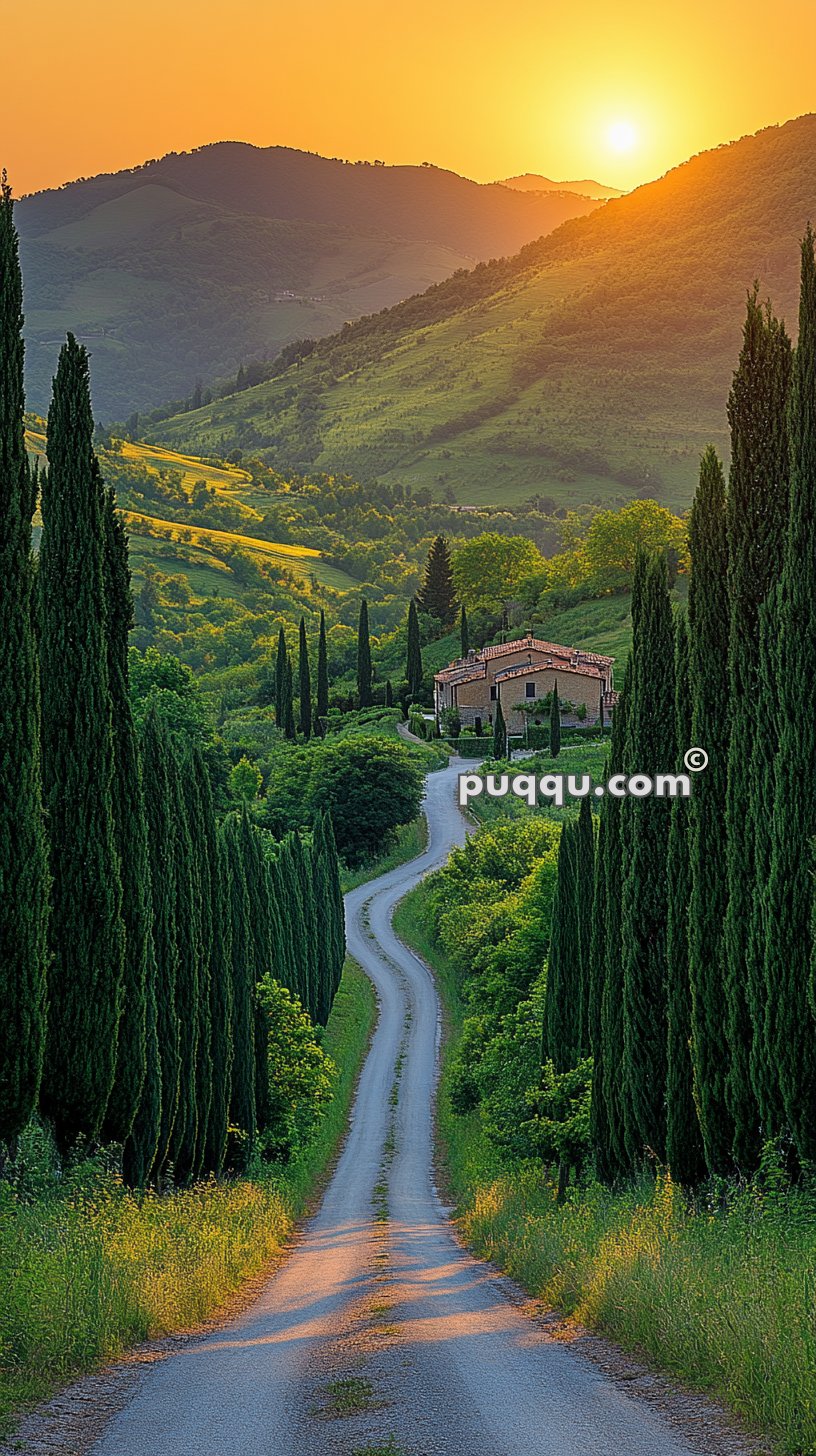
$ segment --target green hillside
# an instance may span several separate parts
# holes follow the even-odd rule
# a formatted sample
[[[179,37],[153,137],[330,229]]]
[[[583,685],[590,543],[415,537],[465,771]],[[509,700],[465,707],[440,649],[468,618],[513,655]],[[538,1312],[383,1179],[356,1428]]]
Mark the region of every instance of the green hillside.
[[[567,506],[641,492],[675,507],[689,503],[700,449],[709,441],[726,446],[724,405],[738,346],[747,290],[756,277],[788,320],[794,318],[799,238],[815,206],[816,117],[808,116],[693,158],[661,179],[565,225],[512,258],[476,268],[324,341],[301,367],[242,394],[165,422],[153,432],[166,443],[203,452],[249,447],[280,468],[348,470],[358,478],[405,482],[466,503],[511,503],[543,491]]]
[[[193,394],[197,383],[235,374],[242,361],[271,359],[290,341],[333,333],[348,320],[387,307],[482,259],[515,251],[524,243],[598,204],[567,191],[524,194],[498,184],[483,186],[434,167],[384,167],[345,163],[287,149],[221,143],[114,174],[87,179],[21,200],[16,210],[25,276],[28,394],[32,407],[44,408],[59,344],[68,328],[93,349],[95,412],[107,420]]]

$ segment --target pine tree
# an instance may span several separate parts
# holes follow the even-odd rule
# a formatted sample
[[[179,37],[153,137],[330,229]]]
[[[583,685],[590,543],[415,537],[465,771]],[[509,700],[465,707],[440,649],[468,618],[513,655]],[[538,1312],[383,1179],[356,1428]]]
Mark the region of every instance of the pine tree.
[[[781,571],[788,502],[789,450],[786,413],[791,367],[791,344],[783,325],[759,304],[756,290],[749,296],[740,357],[728,403],[731,449],[727,518],[729,549],[729,697],[731,716],[726,804],[727,902],[723,938],[728,1037],[731,1053],[725,1092],[734,1129],[733,1156],[738,1168],[748,1174],[756,1165],[765,1119],[759,1113],[760,1091],[767,1114],[769,1071],[763,1064],[763,1029],[768,992],[765,982],[764,947],[753,953],[751,928],[758,887],[767,883],[767,862],[762,880],[755,880],[756,835],[755,808],[757,787],[754,772],[765,780],[773,770],[773,760],[752,765],[753,746],[760,729],[758,712],[761,690],[759,671],[759,609]],[[778,1109],[764,1129],[780,1128]],[[762,811],[772,815],[771,796]]]
[[[176,1009],[179,1028],[179,1091],[178,1108],[170,1146],[170,1157],[177,1183],[189,1182],[196,1164],[198,1136],[199,1102],[198,1076],[199,1060],[199,1007],[202,996],[208,997],[208,989],[201,991],[201,887],[198,861],[197,828],[197,793],[189,757],[181,761],[176,751],[171,750],[168,767],[171,802],[176,822],[176,852],[175,875],[178,960],[176,987]]]
[[[312,725],[312,710],[311,679],[305,621],[301,615],[299,630],[299,706],[300,728],[301,733],[306,740],[310,737]]]
[[[167,1160],[178,1108],[180,1071],[180,1028],[177,1004],[178,948],[176,929],[176,906],[177,828],[170,776],[170,748],[166,731],[153,708],[146,718],[141,741],[142,777],[149,860],[151,868],[155,978],[156,1024],[160,1063],[159,1101],[161,1118],[153,1163],[155,1173],[160,1174]],[[140,1166],[144,1166],[148,1141],[152,1134],[148,1125],[140,1130],[138,1137]],[[136,1181],[145,1182],[148,1170]]]
[[[231,926],[232,1027],[233,1055],[230,1097],[230,1121],[245,1135],[247,1155],[251,1155],[256,1142],[255,1050],[255,988],[253,978],[254,952],[250,922],[250,913],[240,820],[231,818],[226,821],[223,833],[228,878]]]
[[[152,910],[148,848],[137,739],[129,700],[128,639],[134,617],[126,532],[115,507],[113,491],[104,491],[104,573],[107,635],[107,663],[114,745],[114,769],[112,791],[113,821],[122,882],[122,914],[125,936],[122,1011],[118,1032],[115,1077],[103,1124],[104,1139],[123,1143],[129,1135],[141,1101],[146,1068],[146,979],[149,960],[152,956]]]
[[[316,698],[316,711],[317,719],[325,726],[324,721],[327,717],[329,709],[329,684],[326,629],[324,613],[321,609],[318,648]]]
[[[233,1052],[232,1015],[232,910],[228,860],[222,831],[216,832],[213,912],[213,937],[211,969],[211,1102],[204,1143],[202,1171],[218,1176],[222,1172],[226,1155],[231,1094]]]
[[[800,1160],[816,1159],[816,1064],[813,1013],[816,984],[807,982],[814,960],[812,844],[816,833],[816,802],[812,791],[816,767],[816,718],[810,708],[816,672],[816,265],[813,233],[809,226],[803,241],[798,339],[792,374],[789,422],[790,442],[790,506],[777,615],[779,631],[777,669],[780,733],[775,778],[771,859],[764,918],[766,937],[766,982],[768,990],[768,1030],[788,1125]]]
[[[369,630],[368,605],[364,597],[361,602],[358,626],[357,655],[357,685],[358,705],[361,709],[369,707],[373,704],[372,687],[372,671]]]
[[[283,710],[283,720],[284,732],[287,739],[294,742],[296,735],[293,702],[293,673],[291,660],[287,657],[284,667]]]
[[[581,1056],[589,1056],[591,1049],[590,1020],[590,989],[594,886],[595,874],[595,836],[590,797],[582,798],[577,824],[575,848],[576,860],[576,909],[578,929],[578,970],[577,987],[579,1003],[579,1044]]]
[[[673,1179],[687,1188],[697,1183],[705,1174],[705,1158],[693,1091],[693,1071],[691,1053],[691,996],[689,976],[688,924],[691,884],[689,806],[687,799],[677,798],[672,801],[667,866],[667,877],[669,890],[667,932],[667,992],[666,1155]],[[674,767],[679,769],[685,752],[692,744],[688,627],[685,615],[678,615],[675,624],[675,714],[676,736]]]
[[[623,973],[623,1105],[628,1157],[635,1166],[647,1152],[662,1160],[665,1155],[666,958],[667,891],[666,870],[670,813],[669,799],[655,797],[648,800],[629,798],[624,801],[624,841],[627,858],[624,871],[621,934]],[[639,561],[635,573],[632,607],[633,631],[632,663],[624,768],[627,773],[655,774],[665,768],[666,745],[674,742],[673,628],[665,557],[662,553]]]
[[[286,726],[286,678],[288,655],[283,625],[279,629],[275,668],[275,719],[277,727],[285,732]]]
[[[557,880],[554,900],[548,961],[544,1024],[544,1056],[551,1060],[557,1072],[563,1072],[575,1066],[582,1056],[582,1039],[581,1022],[584,980],[588,967],[581,966],[581,918],[578,901],[578,830],[575,820],[563,823],[559,845]]]
[[[727,778],[728,732],[728,649],[729,617],[727,587],[728,553],[724,475],[715,451],[710,446],[702,458],[699,483],[690,515],[689,536],[691,563],[688,612],[690,681],[692,712],[691,735],[694,745],[705,748],[709,756],[708,768],[698,776],[690,804],[691,848],[691,888],[689,918],[689,968],[692,1014],[692,1050],[696,1094],[707,1164],[711,1172],[726,1173],[732,1166],[733,1125],[725,1096],[730,1054],[723,1024],[725,1014],[722,933],[727,903],[727,878],[722,846]]]
[[[493,740],[492,755],[495,760],[505,759],[508,753],[508,737],[500,699],[497,698],[493,729]]]
[[[437,620],[443,629],[447,629],[455,623],[456,600],[448,543],[444,536],[437,534],[430,548],[422,586],[417,596],[417,601],[422,610]]]
[[[608,796],[602,805],[605,822],[604,854],[605,904],[603,983],[601,999],[601,1033],[603,1046],[601,1072],[601,1089],[604,1105],[602,1126],[606,1141],[598,1146],[598,1165],[601,1176],[610,1184],[630,1166],[626,1149],[623,1086],[624,1042],[623,1019],[623,961],[622,928],[623,873],[629,850],[623,819],[623,800]],[[610,777],[623,771],[627,733],[628,706],[631,694],[631,656],[625,670],[622,688],[613,717],[609,764]],[[640,562],[635,574],[642,572],[644,563]]]
[[[461,607],[460,628],[461,658],[467,658],[470,651],[469,628],[466,610],[464,602]]]
[[[52,956],[48,984],[48,1022],[40,1104],[64,1149],[81,1134],[93,1140],[98,1136],[113,1083],[122,999],[124,932],[121,916],[121,879],[112,812],[113,746],[107,659],[103,561],[102,486],[92,446],[93,429],[87,355],[70,334],[59,358],[48,422],[48,470],[42,486],[42,530],[39,573],[41,618],[42,752],[44,798],[49,828],[52,887],[49,937]]]
[[[45,1033],[45,994],[49,889],[48,858],[42,803],[38,666],[35,642],[31,526],[36,490],[25,447],[23,375],[22,288],[10,190],[4,172],[0,189],[0,517],[3,523],[0,539],[0,853],[0,995],[5,1023],[0,1049],[0,1141],[11,1142],[25,1126],[35,1106],[41,1079]]]
[[[411,701],[416,701],[421,693],[424,673],[422,659],[418,616],[415,600],[412,598],[409,604],[407,620],[407,639],[406,678],[408,686],[408,691]]]
[[[550,755],[554,760],[559,755],[561,746],[561,724],[560,701],[558,691],[557,678],[554,678],[551,696],[549,733],[549,747]]]

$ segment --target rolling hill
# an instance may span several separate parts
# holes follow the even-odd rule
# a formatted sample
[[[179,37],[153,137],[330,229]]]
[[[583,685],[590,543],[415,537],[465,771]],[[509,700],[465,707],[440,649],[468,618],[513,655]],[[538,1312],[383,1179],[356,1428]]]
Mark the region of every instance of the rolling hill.
[[[546,192],[557,191],[570,192],[600,201],[624,195],[621,190],[609,187],[592,179],[588,179],[556,182],[540,174],[527,173],[503,180],[501,185],[521,191],[542,191]]]
[[[697,156],[660,179],[564,225],[510,258],[477,267],[323,341],[304,365],[249,391],[163,423],[155,432],[166,443],[204,453],[242,448],[257,452],[280,468],[346,470],[363,479],[397,480],[469,503],[511,503],[543,491],[567,505],[645,493],[681,507],[691,498],[698,454],[709,439],[726,449],[725,401],[739,346],[746,292],[756,278],[787,321],[795,320],[800,236],[816,209],[816,116],[809,115]]]
[[[170,399],[192,395],[198,377],[208,381],[233,373],[246,360],[273,358],[288,341],[330,334],[350,320],[397,302],[477,261],[512,252],[569,218],[593,210],[599,203],[569,190],[527,194],[496,184],[481,185],[433,166],[401,167],[348,163],[279,147],[263,149],[240,143],[219,143],[188,154],[172,154],[135,169],[79,181],[23,199],[16,208],[26,289],[27,383],[30,407],[44,409],[60,341],[69,328],[93,350],[94,407],[102,419],[121,418]]]

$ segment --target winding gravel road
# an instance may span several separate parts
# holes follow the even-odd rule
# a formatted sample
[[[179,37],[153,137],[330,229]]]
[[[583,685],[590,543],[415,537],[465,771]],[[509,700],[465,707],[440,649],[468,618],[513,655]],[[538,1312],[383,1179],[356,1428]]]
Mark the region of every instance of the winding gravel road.
[[[394,905],[425,873],[442,863],[467,832],[454,800],[458,762],[429,777],[426,800],[430,844],[421,857],[350,893],[346,899],[349,948],[375,983],[380,1003],[379,1022],[360,1081],[349,1136],[319,1211],[257,1301],[238,1319],[147,1368],[131,1401],[113,1419],[93,1450],[96,1456],[378,1456],[382,1452],[429,1456],[683,1456],[707,1447],[686,1445],[657,1410],[632,1397],[586,1359],[548,1337],[509,1297],[502,1279],[460,1249],[432,1185],[432,1110],[440,1009],[427,968],[397,940],[390,924]]]

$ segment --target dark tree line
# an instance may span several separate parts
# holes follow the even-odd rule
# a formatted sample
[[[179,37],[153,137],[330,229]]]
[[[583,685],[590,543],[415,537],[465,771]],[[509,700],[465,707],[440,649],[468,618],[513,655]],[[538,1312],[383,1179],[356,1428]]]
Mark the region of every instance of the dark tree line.
[[[816,677],[816,265],[811,229],[803,240],[798,344],[794,351],[780,320],[753,293],[748,300],[742,347],[727,406],[732,446],[728,481],[713,448],[705,451],[689,524],[691,568],[687,613],[673,617],[664,557],[640,555],[633,587],[633,648],[613,726],[610,773],[682,772],[687,748],[705,748],[709,765],[694,778],[690,799],[604,799],[595,854],[590,949],[579,949],[578,922],[588,892],[578,882],[576,829],[567,824],[562,839],[547,992],[544,1048],[557,1073],[592,1052],[591,1151],[599,1177],[611,1183],[652,1160],[667,1164],[676,1180],[690,1187],[708,1174],[752,1176],[768,1148],[793,1172],[816,1156],[816,975],[812,846],[816,835],[816,726],[811,689]],[[578,1010],[589,995],[588,1037]]]
[[[4,182],[0,204],[0,490],[2,497],[0,679],[0,972],[5,1023],[0,1059],[0,1140],[11,1145],[37,1109],[50,1121],[62,1152],[111,1142],[123,1145],[123,1172],[131,1184],[189,1181],[243,1163],[266,1133],[276,1139],[266,1050],[269,1010],[259,1002],[257,983],[271,975],[300,1000],[314,1022],[325,1025],[342,972],[346,944],[338,859],[330,820],[320,814],[308,839],[293,833],[279,843],[253,825],[246,811],[217,823],[207,765],[200,749],[171,733],[154,708],[137,736],[130,705],[127,647],[133,612],[126,534],[95,458],[87,353],[70,334],[59,357],[48,421],[47,466],[39,482],[43,527],[38,563],[31,556],[31,526],[38,484],[25,452],[21,280],[10,193]],[[308,652],[302,631],[300,656],[301,714],[311,720]],[[326,695],[324,623],[318,660],[318,712]],[[281,681],[291,715],[291,665],[284,661]]]

